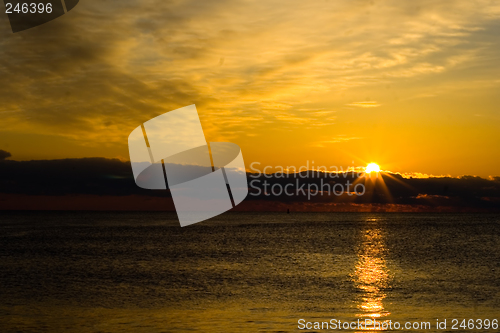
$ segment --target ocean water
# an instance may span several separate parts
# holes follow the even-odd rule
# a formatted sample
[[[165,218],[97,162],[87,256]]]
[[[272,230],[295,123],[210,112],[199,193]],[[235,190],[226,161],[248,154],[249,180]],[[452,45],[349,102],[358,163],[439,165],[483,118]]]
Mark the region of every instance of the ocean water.
[[[0,332],[320,332],[329,330],[299,329],[299,318],[307,322],[375,320],[381,323],[431,322],[432,328],[418,331],[437,332],[435,319],[447,320],[447,329],[438,332],[482,331],[489,332],[498,330],[452,328],[452,319],[500,319],[500,215],[435,214],[307,213],[228,213],[209,221],[183,228],[179,227],[174,213],[2,212],[0,221]],[[389,329],[381,328],[388,331],[414,331]],[[354,328],[342,331],[364,331]]]

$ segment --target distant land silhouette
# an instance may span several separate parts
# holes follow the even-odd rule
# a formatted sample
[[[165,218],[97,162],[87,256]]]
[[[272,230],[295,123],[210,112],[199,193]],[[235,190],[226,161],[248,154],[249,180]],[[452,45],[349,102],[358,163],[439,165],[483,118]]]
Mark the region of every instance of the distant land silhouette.
[[[144,190],[135,185],[129,162],[116,159],[94,158],[18,161],[7,159],[11,154],[0,150],[0,207],[3,210],[128,210],[175,210],[168,190]],[[252,188],[246,200],[235,210],[278,211],[286,213],[290,210],[294,212],[307,211],[382,211],[411,212],[418,211],[433,212],[500,212],[500,176],[488,179],[472,176],[453,177],[405,178],[398,174],[382,174],[373,182],[366,182],[364,178],[356,181],[366,184],[366,192],[363,196],[336,195],[332,193],[311,193],[310,201],[302,192],[294,196],[278,195],[270,195]],[[269,187],[275,184],[314,184],[344,184],[348,181],[352,184],[357,178],[350,173],[332,179],[323,173],[314,172],[314,176],[306,177],[302,174],[291,174],[284,178],[273,175],[259,175],[247,173],[249,184],[261,184],[266,180]],[[293,191],[294,187],[290,186],[288,190]]]

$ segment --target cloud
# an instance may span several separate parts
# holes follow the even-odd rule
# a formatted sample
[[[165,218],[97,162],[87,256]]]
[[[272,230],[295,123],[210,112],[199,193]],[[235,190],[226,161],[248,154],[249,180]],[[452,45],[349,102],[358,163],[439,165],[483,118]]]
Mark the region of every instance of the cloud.
[[[329,140],[320,141],[313,144],[314,147],[324,147],[330,144],[342,143],[345,142],[353,140],[357,140],[364,139],[361,137],[351,137],[339,135]]]
[[[3,150],[0,150],[0,160],[4,160],[12,156],[11,153],[8,152]]]
[[[348,104],[346,105],[351,106],[365,108],[372,108],[381,106],[381,104],[380,104],[375,101],[366,101],[364,102],[356,102]]]
[[[268,123],[294,127],[318,123],[317,119],[298,115],[300,109],[309,107],[311,94],[327,94],[333,91],[345,91],[381,84],[397,84],[399,79],[443,73],[457,66],[470,64],[482,47],[493,48],[484,30],[495,28],[489,24],[499,18],[499,4],[485,0],[474,3],[467,1],[444,1],[439,4],[429,1],[345,1],[307,3],[294,0],[286,6],[276,0],[263,3],[240,1],[210,1],[195,5],[190,1],[157,1],[84,2],[67,15],[23,34],[12,34],[6,25],[0,32],[1,100],[0,112],[5,112],[2,127],[26,132],[57,135],[94,144],[102,142],[122,142],[135,126],[154,116],[181,106],[195,103],[205,112],[209,130],[215,133],[239,131],[256,117],[264,120],[252,126],[265,129]],[[324,109],[334,105],[346,105],[340,97],[322,97],[319,102]],[[381,106],[380,102],[356,102],[347,105],[365,108]],[[279,106],[284,103],[290,106],[287,113]]]

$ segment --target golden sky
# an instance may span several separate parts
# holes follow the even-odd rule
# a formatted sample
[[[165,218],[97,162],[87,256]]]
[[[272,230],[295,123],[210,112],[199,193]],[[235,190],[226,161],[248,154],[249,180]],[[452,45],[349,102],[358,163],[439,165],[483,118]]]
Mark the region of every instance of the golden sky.
[[[264,165],[301,166],[312,160],[317,165],[357,166],[376,161],[385,170],[443,175],[499,175],[500,157],[500,93],[500,2],[484,0],[404,1],[325,0],[321,1],[103,1],[83,0],[71,12],[51,22],[13,35],[5,14],[0,16],[0,149],[8,151],[18,160],[103,156],[128,160],[127,136],[140,124],[162,113],[196,103],[208,141],[230,141],[240,145],[247,166],[256,161]]]

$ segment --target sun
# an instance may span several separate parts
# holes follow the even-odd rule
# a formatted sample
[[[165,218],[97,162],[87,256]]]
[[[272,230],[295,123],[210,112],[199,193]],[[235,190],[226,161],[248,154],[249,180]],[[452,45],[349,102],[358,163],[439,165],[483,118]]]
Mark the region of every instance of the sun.
[[[380,168],[378,164],[374,163],[370,163],[366,166],[365,171],[365,173],[380,172]]]

